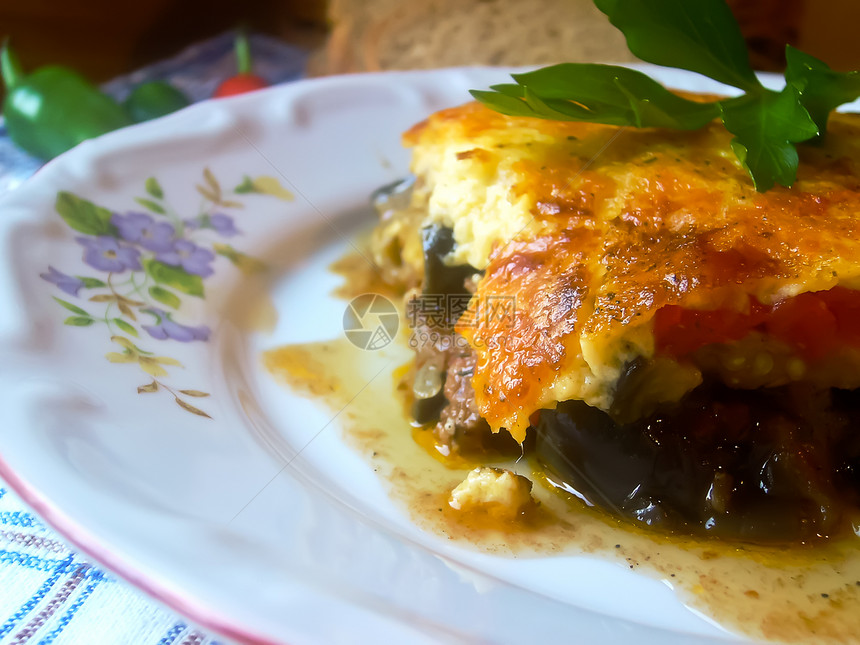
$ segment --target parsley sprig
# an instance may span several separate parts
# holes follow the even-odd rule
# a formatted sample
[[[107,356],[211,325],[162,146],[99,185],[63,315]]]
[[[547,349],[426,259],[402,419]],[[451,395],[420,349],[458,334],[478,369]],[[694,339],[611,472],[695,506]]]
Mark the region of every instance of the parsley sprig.
[[[641,72],[613,65],[566,63],[512,76],[515,83],[492,86],[489,91],[473,90],[472,95],[490,108],[508,115],[629,126],[697,130],[718,117],[733,136],[732,149],[750,175],[757,191],[764,192],[776,185],[791,186],[796,179],[798,163],[797,143],[817,141],[825,134],[829,114],[835,107],[860,97],[860,72],[833,72],[822,60],[787,46],[786,86],[780,91],[765,88],[753,72],[741,32],[725,0],[594,0],[595,4],[624,35],[631,52],[643,61],[693,71],[744,91],[742,96],[704,103],[684,99]]]

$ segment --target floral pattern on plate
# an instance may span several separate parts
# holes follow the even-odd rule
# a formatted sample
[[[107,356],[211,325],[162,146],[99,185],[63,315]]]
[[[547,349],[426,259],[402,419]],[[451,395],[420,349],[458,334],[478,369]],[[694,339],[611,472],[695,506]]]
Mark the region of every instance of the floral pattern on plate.
[[[245,207],[240,196],[256,192],[289,201],[294,197],[273,177],[245,177],[232,191],[225,191],[213,173],[207,167],[203,172],[203,182],[195,186],[203,201],[197,213],[187,218],[171,206],[159,181],[154,177],[147,178],[144,187],[146,196],[135,198],[136,209],[118,213],[67,191],[58,192],[55,204],[56,211],[70,228],[80,234],[74,238],[82,250],[84,263],[98,272],[98,276],[68,274],[52,266],[40,275],[67,296],[83,300],[82,306],[56,296],[54,300],[71,313],[64,322],[68,326],[87,327],[101,325],[119,349],[104,355],[109,362],[135,364],[152,380],[136,388],[139,394],[167,391],[182,409],[199,416],[211,418],[208,413],[189,403],[188,399],[209,397],[209,393],[198,390],[173,388],[165,381],[170,376],[167,367],[184,367],[178,360],[149,350],[150,341],[207,342],[211,333],[210,326],[183,320],[183,298],[206,298],[205,281],[215,274],[217,257],[224,257],[243,273],[250,274],[266,270],[264,263],[236,249],[225,240],[242,234],[233,217],[221,209],[239,210]]]

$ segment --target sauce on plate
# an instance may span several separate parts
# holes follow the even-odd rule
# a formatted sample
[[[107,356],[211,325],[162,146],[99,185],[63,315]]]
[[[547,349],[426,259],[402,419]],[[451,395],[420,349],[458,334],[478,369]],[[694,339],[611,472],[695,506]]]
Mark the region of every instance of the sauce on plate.
[[[766,546],[650,532],[612,518],[550,484],[539,468],[527,459],[489,464],[504,467],[530,478],[535,483],[531,493],[540,505],[514,517],[500,517],[483,511],[461,512],[448,506],[449,494],[477,464],[465,458],[447,459],[436,446],[430,431],[412,427],[408,419],[404,378],[411,353],[399,340],[380,351],[364,351],[343,338],[330,341],[280,347],[263,354],[264,367],[291,390],[316,399],[334,411],[341,411],[338,419],[345,441],[366,458],[373,470],[389,484],[390,493],[421,528],[469,547],[506,557],[539,557],[584,554],[606,557],[632,570],[663,580],[675,590],[682,602],[731,630],[753,637],[788,642],[818,643],[857,642],[860,628],[860,552],[856,536],[812,546]],[[373,291],[373,279],[366,277],[358,282],[362,292]],[[359,264],[343,262],[352,277]],[[356,292],[344,289],[341,295],[350,296]]]

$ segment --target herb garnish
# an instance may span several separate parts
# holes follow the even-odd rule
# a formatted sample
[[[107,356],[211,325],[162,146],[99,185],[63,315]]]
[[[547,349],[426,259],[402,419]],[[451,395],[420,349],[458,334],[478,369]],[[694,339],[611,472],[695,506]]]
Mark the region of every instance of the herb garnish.
[[[594,0],[596,5],[625,36],[631,52],[645,62],[693,71],[744,91],[742,96],[706,103],[690,101],[675,94],[641,72],[613,65],[565,63],[513,76],[514,84],[493,85],[489,91],[472,90],[472,95],[487,106],[507,115],[640,127],[658,127],[685,130],[697,130],[716,118],[721,118],[728,131],[735,135],[730,145],[750,175],[757,190],[764,193],[776,183],[791,187],[797,176],[798,156],[795,144],[817,140],[825,134],[829,111],[860,96],[860,72],[834,72],[823,61],[787,45],[786,87],[780,91],[764,88],[750,66],[747,50],[737,23],[724,0]]]

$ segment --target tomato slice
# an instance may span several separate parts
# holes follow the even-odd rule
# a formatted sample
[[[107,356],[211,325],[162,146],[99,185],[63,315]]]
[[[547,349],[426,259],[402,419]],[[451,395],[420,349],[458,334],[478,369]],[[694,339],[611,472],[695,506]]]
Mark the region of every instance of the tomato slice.
[[[730,342],[741,339],[753,331],[764,333],[793,347],[799,356],[809,359],[817,359],[832,353],[844,346],[860,347],[860,292],[842,287],[836,287],[828,291],[804,293],[769,306],[752,299],[749,313],[726,310],[705,311],[685,309],[674,305],[661,308],[655,315],[655,340],[658,353],[682,358],[709,344]]]
[[[766,326],[767,334],[793,347],[799,355],[809,358],[819,358],[833,351],[841,343],[837,333],[837,320],[824,298],[815,293],[805,293],[775,304]]]
[[[661,308],[655,316],[655,336],[658,353],[679,357],[687,355],[708,344],[729,342],[741,339],[754,329],[762,324],[767,316],[767,309],[756,301],[748,314],[730,310],[716,310],[712,311],[692,310],[672,305]]]
[[[849,289],[838,287],[824,292],[819,292],[820,296],[834,314],[836,318],[837,334],[848,346],[860,347],[860,292]]]

